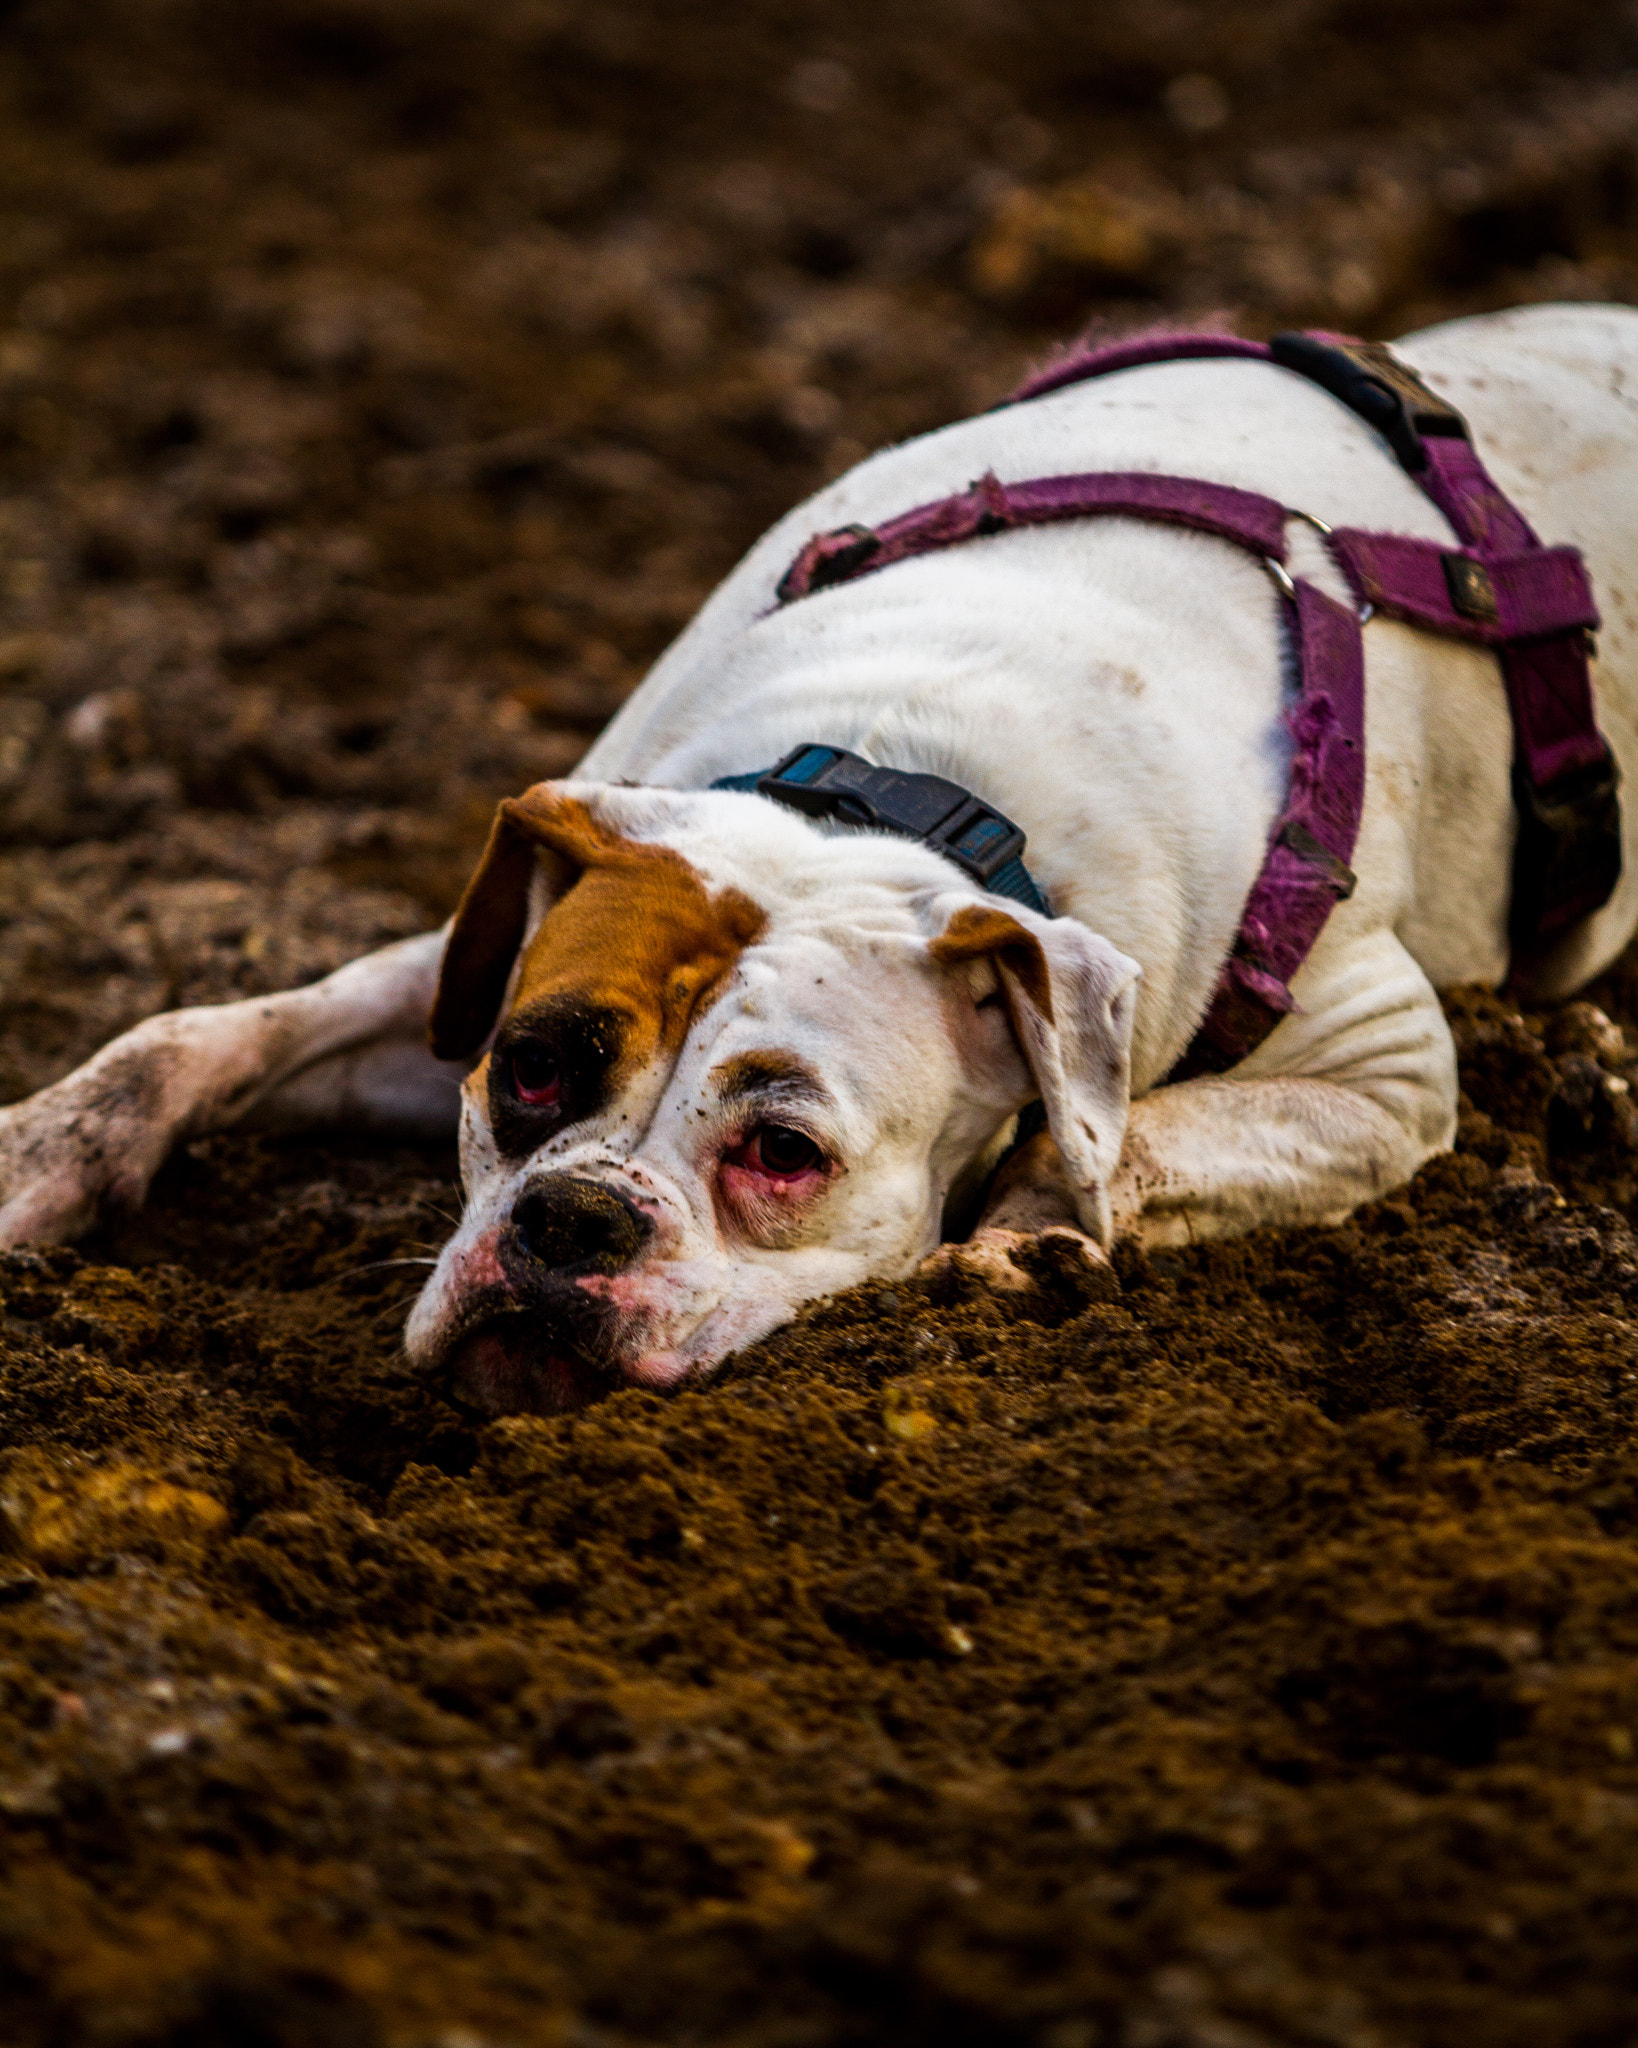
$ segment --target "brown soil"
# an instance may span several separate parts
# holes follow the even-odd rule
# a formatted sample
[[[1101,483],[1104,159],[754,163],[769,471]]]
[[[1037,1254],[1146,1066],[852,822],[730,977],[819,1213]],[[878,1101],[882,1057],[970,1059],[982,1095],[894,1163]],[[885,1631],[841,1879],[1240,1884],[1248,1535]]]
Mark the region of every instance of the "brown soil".
[[[1002,1302],[870,1288],[818,1309],[695,1392],[480,1428],[404,1377],[395,1328],[453,1198],[449,1156],[359,1143],[208,1142],[173,1163],[147,1213],[81,1250],[0,1260],[0,2039],[19,2048],[898,2048],[1368,2048],[1627,2043],[1638,2035],[1638,1286],[1638,1042],[1585,1005],[1539,1019],[1477,994],[1452,999],[1469,1094],[1457,1152],[1348,1226],[1121,1262],[1118,1295],[1043,1257],[1034,1292]],[[1586,0],[948,5],[673,8],[531,0],[11,0],[0,21],[0,1096],[24,1093],[155,1007],[298,982],[446,907],[495,796],[562,768],[761,524],[867,447],[989,401],[1060,326],[1230,309],[1249,331],[1305,320],[1391,332],[1440,313],[1534,297],[1638,297],[1638,16]],[[1594,992],[1617,1021],[1638,1019],[1638,967]]]

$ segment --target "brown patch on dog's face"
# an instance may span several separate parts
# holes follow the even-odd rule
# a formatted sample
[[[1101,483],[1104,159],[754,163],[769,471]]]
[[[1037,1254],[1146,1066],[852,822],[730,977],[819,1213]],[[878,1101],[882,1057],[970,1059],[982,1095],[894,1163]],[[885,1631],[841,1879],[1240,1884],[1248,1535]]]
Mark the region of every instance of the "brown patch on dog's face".
[[[721,990],[741,954],[764,931],[765,913],[732,887],[712,893],[696,869],[672,847],[627,837],[604,824],[584,802],[542,785],[500,806],[488,846],[454,919],[431,1021],[432,1045],[441,1058],[469,1057],[493,1028],[527,923],[529,896],[538,868],[544,871],[556,899],[524,952],[511,1011],[501,1029],[493,1058],[484,1060],[468,1084],[478,1100],[487,1092],[502,1151],[525,1153],[621,1092],[646,1070],[670,1067],[695,1014]]]
[[[620,838],[597,825],[581,803],[564,800],[548,845],[583,866],[580,877],[549,911],[525,952],[511,1016],[569,1002],[616,1020],[620,1041],[611,1078],[616,1087],[660,1057],[675,1058],[695,1012],[710,1004],[745,949],[759,938],[767,921],[758,906],[736,889],[711,893],[693,867],[670,847]]]
[[[787,1093],[823,1099],[828,1093],[810,1065],[792,1053],[772,1049],[743,1052],[734,1055],[714,1070],[711,1078],[717,1099],[726,1104],[758,1093]]]

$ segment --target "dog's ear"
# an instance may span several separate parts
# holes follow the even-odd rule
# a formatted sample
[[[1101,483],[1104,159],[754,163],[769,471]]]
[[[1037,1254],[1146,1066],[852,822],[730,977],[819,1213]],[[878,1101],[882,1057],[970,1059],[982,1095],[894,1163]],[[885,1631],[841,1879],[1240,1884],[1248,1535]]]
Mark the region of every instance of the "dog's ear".
[[[1130,1055],[1139,965],[1074,918],[1049,919],[1023,908],[1013,912],[969,900],[955,910],[929,948],[934,959],[946,967],[986,957],[994,967],[1018,1043],[1034,1079],[1052,1136],[1075,1191],[1081,1227],[1107,1248],[1112,1234],[1108,1189],[1119,1160],[1129,1108]]]
[[[464,892],[452,922],[429,1021],[429,1038],[434,1057],[451,1062],[473,1057],[494,1028],[527,927],[531,892],[538,875],[545,884],[547,904],[560,898],[603,851],[609,839],[582,802],[567,796],[558,785],[543,783],[499,805],[483,855]]]

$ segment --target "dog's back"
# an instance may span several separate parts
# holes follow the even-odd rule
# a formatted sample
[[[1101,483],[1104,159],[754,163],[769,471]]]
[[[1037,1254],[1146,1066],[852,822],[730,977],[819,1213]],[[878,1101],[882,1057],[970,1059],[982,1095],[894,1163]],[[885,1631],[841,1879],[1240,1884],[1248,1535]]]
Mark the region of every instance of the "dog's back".
[[[1031,860],[1055,901],[1143,961],[1146,976],[1133,1067],[1145,1086],[1167,1070],[1209,993],[1283,796],[1288,762],[1277,604],[1251,559],[1228,545],[1131,521],[1093,519],[986,540],[892,568],[781,611],[773,587],[809,535],[855,521],[874,523],[960,488],[988,468],[1007,480],[1085,470],[1152,469],[1256,490],[1330,522],[1450,540],[1443,517],[1366,426],[1312,383],[1259,362],[1215,361],[1153,364],[955,425],[870,459],[782,521],[729,578],[587,758],[586,773],[688,786],[767,764],[804,739],[848,745],[889,766],[945,773],[1031,825]],[[1572,987],[1613,956],[1638,921],[1638,667],[1628,592],[1638,501],[1638,312],[1557,306],[1457,322],[1408,339],[1403,354],[1469,414],[1481,454],[1545,539],[1585,548],[1606,619],[1597,678],[1601,713],[1630,788],[1627,872],[1616,899],[1550,962],[1549,988]],[[1494,660],[1488,653],[1378,618],[1366,631],[1369,788],[1357,859],[1360,892],[1332,918],[1331,945],[1374,925],[1395,931],[1435,984],[1504,977],[1514,814],[1510,783],[1512,731]],[[1343,598],[1347,592],[1315,533],[1292,522],[1292,566]]]

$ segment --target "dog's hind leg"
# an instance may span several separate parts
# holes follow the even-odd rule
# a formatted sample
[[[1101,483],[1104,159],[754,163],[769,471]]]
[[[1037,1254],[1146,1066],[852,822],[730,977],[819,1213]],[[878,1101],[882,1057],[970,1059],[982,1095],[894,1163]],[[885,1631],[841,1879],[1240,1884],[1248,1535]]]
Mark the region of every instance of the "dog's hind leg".
[[[412,1134],[453,1133],[458,1122],[460,1070],[432,1060],[425,1033],[446,934],[437,931],[384,948],[306,988],[271,997],[162,1013],[133,1028],[55,1085],[0,1111],[0,1244],[65,1241],[88,1227],[102,1208],[139,1204],[153,1176],[177,1141],[245,1122],[289,1128],[339,1121]]]

